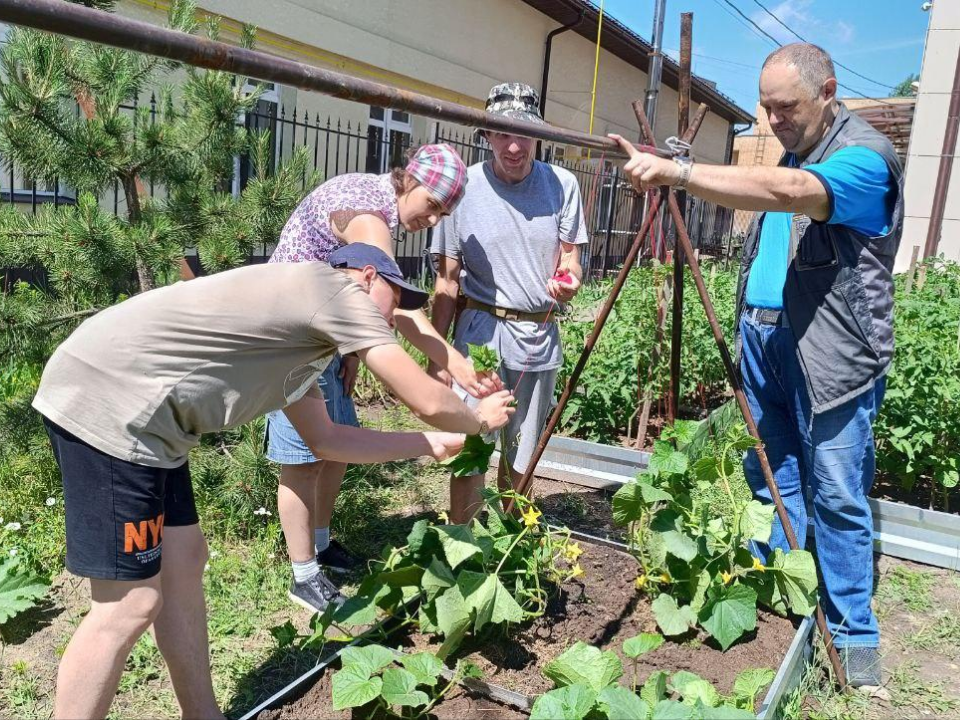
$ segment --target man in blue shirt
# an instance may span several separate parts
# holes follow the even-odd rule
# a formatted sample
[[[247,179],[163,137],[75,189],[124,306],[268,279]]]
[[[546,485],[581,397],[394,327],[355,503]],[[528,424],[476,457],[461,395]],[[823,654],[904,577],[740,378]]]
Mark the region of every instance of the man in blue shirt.
[[[812,499],[815,539],[823,582],[821,596],[828,624],[852,686],[880,685],[879,629],[871,608],[873,581],[873,524],[867,496],[873,482],[875,465],[872,425],[881,403],[892,353],[893,263],[902,230],[902,168],[889,142],[837,101],[834,65],[825,51],[811,44],[797,43],[778,49],[766,59],[760,78],[760,103],[785,151],[778,167],[728,167],[677,162],[640,152],[615,135],[630,159],[624,168],[638,191],[664,185],[685,187],[689,193],[729,207],[762,212],[744,246],[738,295],[738,346],[744,389],[798,542],[804,545],[808,523],[807,495]],[[756,454],[752,449],[745,457],[746,476],[757,498],[771,502]],[[769,545],[786,549],[785,534],[777,519]]]

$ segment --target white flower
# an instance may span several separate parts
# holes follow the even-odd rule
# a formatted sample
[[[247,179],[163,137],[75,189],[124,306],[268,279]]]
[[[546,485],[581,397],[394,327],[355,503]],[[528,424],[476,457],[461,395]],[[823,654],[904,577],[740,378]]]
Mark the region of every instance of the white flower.
[[[219,552],[216,550],[211,550],[209,554],[210,559],[215,558],[219,555]]]
[[[56,504],[56,499],[53,497],[48,497],[45,502],[46,506],[51,507]]]
[[[18,553],[18,548],[14,548],[9,551],[9,555],[14,558]]]
[[[255,515],[267,516],[271,516],[273,514],[269,510],[264,507],[261,507],[254,511]]]
[[[204,567],[204,572],[206,572],[208,571],[210,566],[209,563],[206,563]]]
[[[5,525],[5,529],[11,531],[19,531],[21,528],[21,524],[18,522],[10,522]]]

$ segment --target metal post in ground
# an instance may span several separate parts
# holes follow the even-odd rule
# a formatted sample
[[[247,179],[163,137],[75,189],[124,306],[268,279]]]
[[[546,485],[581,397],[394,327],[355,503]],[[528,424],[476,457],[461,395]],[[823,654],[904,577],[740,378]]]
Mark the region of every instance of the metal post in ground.
[[[683,248],[675,240],[674,247],[672,323],[671,334],[670,381],[669,385],[667,419],[669,423],[673,424],[678,417],[680,393],[684,266]],[[692,78],[691,74],[693,13],[681,13],[680,59],[678,113],[678,136],[683,136],[689,124],[689,109]],[[681,191],[678,195],[678,202],[682,212],[685,207],[685,193]]]

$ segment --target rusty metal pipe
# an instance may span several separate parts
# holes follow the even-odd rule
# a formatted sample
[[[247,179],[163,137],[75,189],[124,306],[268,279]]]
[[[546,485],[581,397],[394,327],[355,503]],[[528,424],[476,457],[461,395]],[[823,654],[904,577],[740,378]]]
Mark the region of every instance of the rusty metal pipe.
[[[602,150],[611,155],[622,156],[618,143],[606,137],[507,118],[477,109],[320,68],[262,52],[229,45],[59,0],[0,0],[0,21],[132,51],[150,54],[197,67],[228,72],[381,107],[398,109],[432,118],[454,122],[483,129]],[[669,152],[654,148],[642,147],[663,157],[671,157]]]
[[[713,334],[730,384],[734,392],[737,404],[745,420],[749,433],[757,442],[755,449],[758,456],[766,485],[771,495],[778,516],[782,524],[788,544],[791,549],[798,549],[799,545],[781,497],[754,418],[746,399],[738,372],[730,354],[703,279],[698,260],[695,256],[680,208],[675,196],[671,193],[668,198],[668,207],[675,224],[678,242],[683,248],[702,304]],[[818,601],[816,611],[816,622],[821,634],[830,661],[841,688],[847,685],[845,672],[828,628],[822,608]]]
[[[944,213],[950,182],[960,122],[960,52],[958,52],[957,65],[955,71],[951,97],[945,131],[927,236],[924,248],[924,258],[935,255],[940,241]]]

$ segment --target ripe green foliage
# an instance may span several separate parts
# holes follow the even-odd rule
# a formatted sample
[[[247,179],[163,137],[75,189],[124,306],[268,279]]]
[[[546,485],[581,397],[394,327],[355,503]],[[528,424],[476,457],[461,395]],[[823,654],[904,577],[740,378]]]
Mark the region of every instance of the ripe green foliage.
[[[895,312],[895,354],[881,411],[875,425],[879,469],[897,478],[907,490],[924,488],[932,502],[940,497],[943,509],[949,510],[949,494],[960,482],[960,320],[960,264],[935,258],[926,262],[922,287],[915,281],[910,293],[906,292],[906,275],[898,276]]]
[[[703,718],[754,718],[753,711],[757,696],[774,679],[774,672],[766,669],[748,669],[737,675],[732,696],[724,697],[706,680],[691,672],[682,671],[669,675],[661,670],[651,674],[639,691],[635,676],[631,690],[618,683],[623,671],[622,662],[613,651],[604,651],[579,641],[542,669],[544,676],[553,681],[556,687],[536,699],[531,712],[531,720],[583,720],[587,718],[608,718],[612,720],[671,720]],[[647,633],[639,645],[634,637],[624,642],[623,653],[632,658],[655,649],[663,642],[663,637]]]
[[[0,627],[18,614],[33,607],[46,593],[49,587],[48,580],[28,570],[15,558],[7,557],[0,561]]]
[[[667,316],[661,360],[654,368],[651,364],[657,342],[657,290],[672,272],[671,266],[655,264],[632,269],[565,411],[561,426],[565,432],[594,441],[609,442],[617,440],[638,408],[643,391],[650,391],[655,401],[665,393],[669,374],[670,312]],[[683,404],[701,407],[708,394],[724,387],[725,375],[717,348],[690,274],[685,274],[685,297],[682,348],[681,400]],[[582,351],[586,339],[593,328],[596,313],[611,291],[612,281],[606,280],[583,286],[569,312],[560,322],[564,351],[564,364],[559,374],[557,392],[562,390]],[[721,326],[732,340],[736,270],[704,263],[704,277]]]
[[[394,717],[423,717],[454,686],[461,676],[459,664],[452,677],[444,686],[439,682],[444,668],[442,661],[431,653],[423,652],[411,655],[400,654],[380,645],[373,644],[361,647],[349,646],[340,655],[341,667],[332,677],[332,702],[335,710],[367,707],[370,715]]]
[[[387,549],[378,568],[362,581],[356,595],[339,608],[332,608],[315,620],[315,632],[306,645],[322,643],[326,629],[332,625],[345,632],[374,623],[380,611],[418,627],[424,633],[441,635],[444,641],[437,655],[445,659],[469,632],[479,633],[489,626],[520,623],[544,613],[550,587],[583,573],[577,561],[581,549],[570,541],[569,531],[554,531],[538,521],[540,514],[528,500],[514,493],[500,494],[488,490],[485,497],[488,513],[486,523],[476,519],[469,525],[436,525],[422,519],[415,524],[404,547]],[[499,506],[504,497],[511,497],[522,512],[520,519],[502,511]]]
[[[268,177],[268,138],[237,125],[239,115],[254,108],[262,91],[245,92],[246,79],[221,72],[183,68],[184,78],[176,89],[160,84],[177,65],[157,58],[14,27],[0,51],[0,153],[27,177],[76,190],[77,203],[44,208],[33,217],[8,207],[0,211],[0,266],[26,269],[48,281],[36,287],[19,286],[0,298],[0,357],[18,357],[41,363],[50,350],[85,317],[130,295],[176,280],[184,250],[195,246],[205,271],[214,272],[241,264],[256,242],[274,242],[289,214],[318,176],[307,172],[307,153],[302,147]],[[167,26],[187,33],[198,29],[194,2],[179,0],[171,5]],[[255,176],[239,198],[228,193],[236,156],[250,154]],[[121,192],[125,215],[119,218],[101,207],[98,198],[114,186]],[[138,96],[150,91],[157,94],[156,113],[143,101],[134,109]],[[240,38],[245,47],[253,47],[254,29],[247,27]],[[152,199],[143,193],[148,182],[165,191]],[[206,24],[207,35],[216,39],[219,29],[215,22]],[[97,6],[110,11],[114,3],[101,1]]]
[[[487,441],[485,437],[480,435],[471,435],[466,437],[464,447],[459,454],[440,463],[450,468],[453,477],[462,477],[481,474],[485,474],[495,447],[495,441]],[[501,360],[495,349],[481,345],[468,344],[468,348],[474,369],[478,372],[485,372],[496,371],[500,366]]]
[[[756,626],[758,601],[781,615],[789,611],[808,616],[815,608],[817,578],[813,558],[807,551],[773,551],[764,565],[750,550],[754,543],[766,543],[770,538],[774,506],[734,496],[729,481],[741,453],[755,445],[754,440],[739,426],[729,430],[719,443],[720,452],[701,458],[691,465],[687,455],[667,440],[658,440],[647,471],[618,491],[613,500],[614,521],[629,528],[630,550],[640,565],[636,586],[654,597],[652,608],[660,630],[667,636],[683,635],[699,624],[725,650]],[[692,490],[704,490],[716,483],[723,485],[731,513],[722,517]]]

